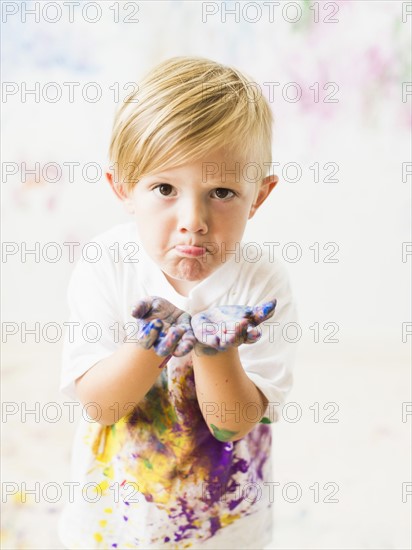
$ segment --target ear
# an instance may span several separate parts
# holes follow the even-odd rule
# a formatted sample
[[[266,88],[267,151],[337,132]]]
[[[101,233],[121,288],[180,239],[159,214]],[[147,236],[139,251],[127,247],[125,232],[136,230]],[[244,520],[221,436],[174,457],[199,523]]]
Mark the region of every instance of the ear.
[[[126,211],[133,215],[134,209],[133,202],[129,195],[122,185],[116,186],[114,180],[112,171],[106,171],[105,175],[113,191],[116,195],[124,204]]]
[[[277,184],[279,180],[278,175],[271,175],[264,178],[260,184],[259,190],[256,198],[251,206],[250,212],[248,218],[249,220],[253,217],[257,210],[266,199]]]

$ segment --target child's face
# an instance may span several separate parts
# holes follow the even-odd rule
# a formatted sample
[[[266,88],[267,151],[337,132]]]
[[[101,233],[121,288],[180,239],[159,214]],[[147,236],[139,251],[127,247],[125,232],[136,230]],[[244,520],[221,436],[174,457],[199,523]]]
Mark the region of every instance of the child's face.
[[[170,283],[180,293],[186,295],[192,287],[215,271],[225,261],[234,257],[229,252],[235,250],[243,235],[247,221],[266,198],[277,182],[277,176],[266,178],[256,199],[254,199],[257,184],[251,181],[244,181],[242,177],[242,162],[230,155],[225,155],[220,151],[210,155],[202,161],[192,162],[141,178],[130,194],[126,199],[135,218],[143,247],[163,272]],[[239,170],[234,174],[235,162],[239,162]]]

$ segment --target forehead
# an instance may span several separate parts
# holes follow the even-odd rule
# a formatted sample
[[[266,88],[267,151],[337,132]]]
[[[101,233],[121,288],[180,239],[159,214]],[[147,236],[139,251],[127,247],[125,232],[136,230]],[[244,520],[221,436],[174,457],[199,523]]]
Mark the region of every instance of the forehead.
[[[220,152],[203,155],[201,159],[186,162],[177,166],[166,167],[159,171],[155,171],[148,176],[163,177],[171,180],[184,178],[191,179],[198,181],[215,183],[224,182],[242,182],[249,163],[239,155],[235,155],[225,152]]]

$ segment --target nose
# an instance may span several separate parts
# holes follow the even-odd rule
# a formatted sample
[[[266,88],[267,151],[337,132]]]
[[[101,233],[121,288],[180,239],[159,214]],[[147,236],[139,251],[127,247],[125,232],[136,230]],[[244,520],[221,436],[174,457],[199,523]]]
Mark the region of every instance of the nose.
[[[206,234],[208,230],[208,215],[206,207],[202,202],[202,201],[195,198],[189,198],[181,203],[178,215],[178,231],[185,233],[197,233]]]

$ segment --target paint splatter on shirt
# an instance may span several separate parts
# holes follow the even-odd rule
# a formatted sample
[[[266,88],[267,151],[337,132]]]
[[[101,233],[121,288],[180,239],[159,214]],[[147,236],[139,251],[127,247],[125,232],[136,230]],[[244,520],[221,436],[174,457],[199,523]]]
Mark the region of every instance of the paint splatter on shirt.
[[[95,423],[90,424],[84,436],[84,443],[91,451],[93,462],[87,473],[87,479],[99,485],[102,494],[108,493],[114,479],[123,479],[115,514],[103,512],[95,540],[106,544],[107,549],[123,543],[146,545],[162,544],[164,548],[196,548],[196,543],[205,541],[243,516],[258,513],[261,506],[259,499],[249,495],[246,489],[264,485],[269,470],[271,435],[270,426],[260,423],[242,440],[234,442],[221,442],[211,434],[203,418],[196,396],[193,369],[189,358],[171,358],[156,383],[132,412],[113,425],[105,427]],[[119,518],[136,526],[137,537],[132,533],[129,541],[123,536],[116,539]],[[143,507],[145,518],[150,518],[150,523],[141,528],[139,524]]]

